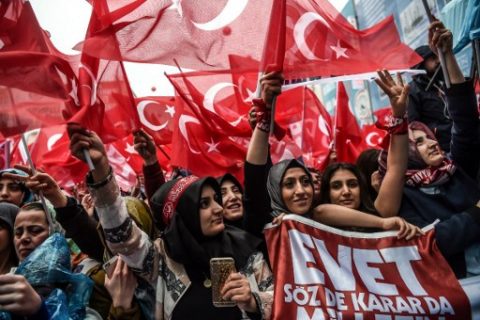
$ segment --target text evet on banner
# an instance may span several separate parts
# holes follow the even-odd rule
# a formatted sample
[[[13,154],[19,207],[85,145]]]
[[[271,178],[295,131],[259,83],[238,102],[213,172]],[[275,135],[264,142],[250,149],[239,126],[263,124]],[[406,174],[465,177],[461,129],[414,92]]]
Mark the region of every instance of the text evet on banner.
[[[376,320],[473,319],[469,300],[447,263],[439,251],[434,240],[434,228],[430,226],[426,235],[408,241],[397,239],[395,232],[364,233],[344,231],[323,225],[296,215],[287,215],[280,226],[267,225],[265,235],[275,279],[275,292],[272,319],[333,319]]]

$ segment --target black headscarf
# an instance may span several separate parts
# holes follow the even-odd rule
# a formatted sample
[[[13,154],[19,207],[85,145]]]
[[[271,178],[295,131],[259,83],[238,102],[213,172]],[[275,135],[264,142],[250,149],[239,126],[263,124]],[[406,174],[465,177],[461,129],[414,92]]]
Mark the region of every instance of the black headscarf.
[[[236,186],[237,186],[242,194],[244,193],[242,184],[240,183],[236,177],[229,173],[226,173],[226,174],[216,179],[218,183],[220,186],[226,181],[230,181]]]
[[[171,223],[166,229],[163,237],[166,249],[169,257],[185,266],[190,277],[197,275],[202,279],[202,275],[209,274],[210,266],[210,259],[216,257],[230,257],[234,258],[237,270],[241,269],[245,266],[250,255],[257,251],[260,244],[261,240],[249,234],[242,230],[232,226],[226,225],[224,231],[217,235],[212,237],[208,237],[204,236],[201,229],[200,216],[200,202],[202,189],[205,185],[209,185],[214,189],[219,202],[221,205],[221,195],[220,188],[215,178],[207,177],[198,180],[189,185],[180,197],[174,210],[174,214]],[[159,191],[166,197],[168,193],[175,183],[168,185],[163,185]]]
[[[267,188],[269,195],[271,199],[271,207],[273,211],[272,215],[277,216],[283,213],[289,213],[289,211],[284,203],[282,196],[282,181],[287,170],[291,168],[302,168],[309,177],[312,187],[312,191],[314,188],[311,175],[309,171],[302,163],[295,159],[286,159],[288,160],[283,160],[272,166],[269,172],[267,183]],[[312,203],[313,205],[313,198]]]

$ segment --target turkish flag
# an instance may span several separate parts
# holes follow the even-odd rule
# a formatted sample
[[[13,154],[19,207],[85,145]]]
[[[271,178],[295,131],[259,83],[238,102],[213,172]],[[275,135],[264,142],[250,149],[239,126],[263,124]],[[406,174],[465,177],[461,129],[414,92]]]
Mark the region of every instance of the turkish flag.
[[[376,71],[378,69],[404,69],[421,62],[421,58],[412,49],[401,43],[392,15],[388,17],[370,28],[365,30],[357,30],[326,0],[287,0],[287,17],[286,46],[284,72],[287,79],[303,78],[317,76],[335,76]]]
[[[375,124],[368,125],[364,125],[362,128],[362,133],[364,137],[366,146],[369,148],[375,148],[379,149],[382,148],[382,143],[387,133],[386,131],[381,129],[377,128]],[[379,109],[373,112],[377,119],[384,119],[385,115],[391,113],[391,107]]]
[[[0,131],[5,136],[10,136],[43,126],[56,124],[64,122],[65,113],[73,106],[76,98],[73,93],[76,89],[75,76],[68,61],[62,56],[52,54],[52,44],[38,23],[29,2],[14,0],[1,5],[0,30],[0,96]]]
[[[83,110],[88,110],[88,116],[78,121],[87,127],[96,131],[102,138],[103,142],[110,142],[126,136],[140,124],[133,97],[122,62],[102,60],[88,53],[89,46],[88,44],[83,47],[80,64],[78,70],[79,87],[78,88],[78,96],[80,105]],[[115,37],[110,27],[111,21],[107,5],[105,1],[94,1],[92,13],[87,31],[87,37],[99,30],[104,30],[106,27],[109,32],[108,37],[114,41]],[[117,42],[112,42],[113,45],[112,50],[119,50]]]
[[[81,45],[88,54],[106,59],[167,64],[172,66],[175,60],[183,67],[200,70],[229,69],[228,55],[233,54],[244,56],[250,56],[259,61],[261,60],[273,4],[273,0],[226,0],[210,1],[185,0],[172,2],[158,1],[147,1],[142,4],[117,9],[118,15],[111,15],[112,24],[90,35]],[[115,41],[110,36],[111,30],[115,33]],[[120,52],[116,51],[115,42],[119,44]],[[133,3],[139,1],[129,1]]]
[[[143,97],[135,99],[136,106],[140,122],[143,129],[152,136],[157,145],[163,145],[171,143],[172,137],[173,127],[175,112],[175,97],[171,96],[163,96],[161,97],[155,96]]]
[[[198,176],[219,176],[228,172],[243,180],[243,164],[245,159],[248,142],[245,144],[243,139],[238,140],[234,137],[230,136],[228,132],[221,134],[218,132],[212,132],[204,122],[204,118],[192,111],[191,105],[178,97],[177,102],[175,118],[175,124],[172,142],[171,164],[174,166],[188,169],[194,174]]]
[[[203,124],[207,126],[209,130],[223,134],[248,137],[251,136],[251,129],[249,125],[247,116],[250,106],[242,100],[238,101],[238,95],[234,93],[239,89],[233,82],[232,75],[229,71],[227,72],[199,72],[183,73],[176,75],[168,75],[169,80],[171,81],[179,95],[188,103],[192,112],[198,117],[204,119]]]
[[[0,108],[0,131],[5,136],[11,136],[31,129],[69,122],[77,122],[90,129],[98,132],[105,142],[112,141],[128,134],[138,120],[128,82],[122,65],[118,62],[102,61],[83,54],[79,56],[66,56],[55,49],[37,21],[29,3],[15,0],[10,2],[0,19],[1,24],[8,26],[0,32],[3,45],[0,50]],[[101,27],[102,23],[92,16],[88,31]]]
[[[335,116],[335,148],[337,155],[337,160],[340,162],[344,162],[355,163],[359,155],[366,147],[362,132],[352,111],[350,110],[348,97],[343,82],[339,82],[337,89],[337,106]]]

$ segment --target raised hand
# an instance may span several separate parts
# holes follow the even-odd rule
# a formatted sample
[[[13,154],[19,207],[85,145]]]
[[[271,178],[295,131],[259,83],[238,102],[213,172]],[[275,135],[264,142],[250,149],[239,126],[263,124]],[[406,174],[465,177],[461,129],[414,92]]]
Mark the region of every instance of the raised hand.
[[[86,162],[83,149],[87,150],[95,167],[92,173],[94,181],[100,181],[106,177],[109,173],[110,168],[104,145],[103,143],[96,133],[85,129],[76,124],[69,124],[67,128],[70,139],[70,148],[72,155],[82,161]]]
[[[43,192],[43,195],[52,203],[54,207],[58,208],[63,207],[67,205],[67,197],[61,190],[59,186],[55,180],[50,175],[39,170],[34,174],[32,169],[30,167],[21,165],[15,165],[15,169],[16,168],[25,172],[29,175],[27,176],[23,176],[15,174],[9,173],[4,173],[3,176],[7,178],[15,180],[24,182],[26,187],[36,193]]]
[[[156,154],[156,147],[153,138],[147,133],[143,129],[139,129],[133,133],[134,137],[134,148],[137,152],[144,160],[146,165],[150,165],[156,163],[158,160]]]
[[[382,90],[389,98],[392,108],[392,112],[395,117],[403,117],[405,114],[408,102],[408,98],[409,86],[403,83],[401,75],[397,73],[397,81],[395,81],[387,70],[377,70],[378,78],[374,80]]]
[[[453,44],[453,36],[450,30],[446,28],[442,22],[438,20],[436,20],[429,25],[428,42],[431,49],[438,57],[438,48],[443,52],[452,52]]]
[[[281,88],[283,84],[284,80],[282,72],[272,71],[274,72],[269,72],[263,75],[260,80],[261,90],[261,98],[268,107],[272,106],[273,98],[281,93]]]

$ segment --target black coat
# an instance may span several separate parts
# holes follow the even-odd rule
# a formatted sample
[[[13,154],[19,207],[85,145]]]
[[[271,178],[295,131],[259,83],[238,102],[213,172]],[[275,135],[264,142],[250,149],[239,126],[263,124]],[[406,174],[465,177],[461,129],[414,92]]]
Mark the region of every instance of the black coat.
[[[430,79],[425,75],[419,75],[414,77],[410,85],[408,109],[408,121],[419,121],[427,125],[434,133],[443,151],[448,152],[450,151],[450,146],[452,122],[450,118],[446,101],[442,97],[443,93],[438,89],[440,84],[436,83],[430,87],[428,91],[425,90]]]

